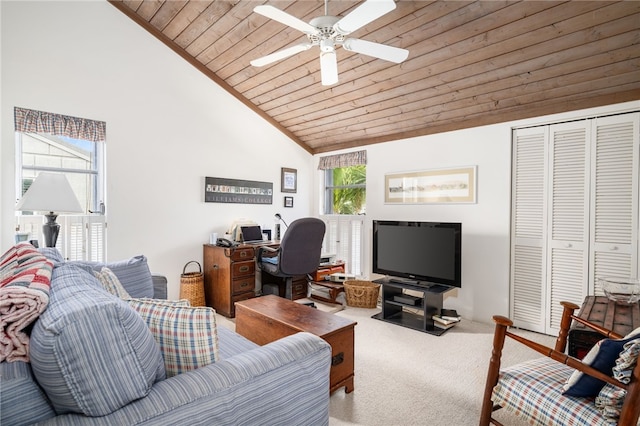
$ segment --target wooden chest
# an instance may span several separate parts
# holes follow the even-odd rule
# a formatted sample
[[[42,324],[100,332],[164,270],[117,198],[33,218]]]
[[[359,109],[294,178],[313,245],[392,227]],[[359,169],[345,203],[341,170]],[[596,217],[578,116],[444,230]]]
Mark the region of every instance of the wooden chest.
[[[347,393],[354,390],[354,329],[356,322],[334,315],[273,295],[268,295],[236,303],[236,332],[257,344],[264,345],[286,336],[301,332],[307,332],[317,335],[329,343],[332,348],[332,362],[330,372],[330,393],[344,386]]]
[[[577,316],[624,336],[636,328],[640,326],[640,302],[632,305],[615,303],[605,296],[587,296]],[[574,321],[569,331],[568,338],[568,354],[577,358],[582,359],[595,343],[604,338],[602,335]]]
[[[231,318],[235,316],[235,302],[255,297],[255,252],[253,247],[242,246],[229,248],[205,244],[203,254],[205,295],[207,306],[213,307],[217,313]]]

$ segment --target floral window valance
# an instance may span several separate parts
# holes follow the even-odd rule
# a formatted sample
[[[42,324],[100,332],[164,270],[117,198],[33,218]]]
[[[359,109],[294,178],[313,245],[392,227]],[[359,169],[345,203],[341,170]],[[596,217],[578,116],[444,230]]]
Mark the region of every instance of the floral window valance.
[[[367,163],[367,158],[366,151],[362,150],[364,151],[359,151],[322,157],[320,159],[318,167],[318,170],[327,170],[337,168],[347,167],[365,164]]]
[[[97,142],[106,140],[106,123],[101,121],[86,119],[39,111],[16,107],[14,109],[15,131],[26,133],[46,133],[56,135],[61,135],[77,139]]]

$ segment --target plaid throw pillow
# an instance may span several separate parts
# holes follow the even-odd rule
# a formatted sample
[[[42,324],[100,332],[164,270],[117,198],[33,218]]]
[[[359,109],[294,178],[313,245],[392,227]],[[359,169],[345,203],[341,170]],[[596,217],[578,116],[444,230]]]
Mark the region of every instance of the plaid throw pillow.
[[[153,299],[127,299],[128,303],[139,313],[147,324],[160,348],[164,360],[167,377],[169,377],[216,362],[219,358],[218,341],[215,312],[212,308],[204,307],[190,307],[185,300],[176,302],[164,301]]]
[[[132,297],[129,294],[125,289],[115,274],[108,267],[104,267],[99,271],[94,271],[94,274],[100,283],[106,291],[122,299],[128,299]]]

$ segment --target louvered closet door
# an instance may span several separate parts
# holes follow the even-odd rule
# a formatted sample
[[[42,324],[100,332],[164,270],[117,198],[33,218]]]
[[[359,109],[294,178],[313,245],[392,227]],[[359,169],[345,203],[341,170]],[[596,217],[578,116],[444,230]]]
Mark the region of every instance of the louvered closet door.
[[[603,295],[598,282],[598,277],[638,277],[638,165],[640,138],[639,121],[640,113],[594,119],[593,124],[592,162],[591,166],[592,188],[591,210],[592,220],[591,229],[590,294]]]
[[[546,313],[545,301],[546,297],[545,284],[545,243],[544,238],[546,202],[545,194],[546,180],[546,149],[549,137],[548,126],[514,130],[513,137],[512,218],[510,315],[515,326],[544,333]]]
[[[550,125],[549,174],[549,203],[547,229],[548,238],[546,280],[548,289],[546,302],[549,310],[546,320],[545,334],[557,334],[562,313],[561,301],[568,301],[581,304],[588,292],[589,228],[589,220],[590,124],[586,121]]]

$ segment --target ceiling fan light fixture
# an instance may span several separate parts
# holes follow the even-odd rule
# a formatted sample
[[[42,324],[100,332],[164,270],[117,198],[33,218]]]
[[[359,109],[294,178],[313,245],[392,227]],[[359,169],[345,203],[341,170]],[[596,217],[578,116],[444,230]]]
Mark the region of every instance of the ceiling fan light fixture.
[[[408,50],[357,39],[345,39],[346,35],[366,25],[396,8],[395,0],[366,0],[342,18],[328,15],[328,0],[325,0],[325,15],[314,18],[308,24],[301,20],[281,10],[269,5],[259,5],[254,8],[255,12],[298,30],[306,34],[310,42],[288,47],[282,50],[251,61],[251,65],[258,67],[292,56],[313,46],[318,46],[320,50],[321,80],[323,86],[328,86],[338,83],[338,75],[336,51],[336,46],[341,46],[350,51],[397,63],[404,61],[408,56]]]
[[[335,51],[335,45],[334,40],[330,39],[324,39],[320,41],[320,50],[323,52],[331,52]]]
[[[329,86],[338,83],[338,78],[337,59],[335,49],[334,51],[320,52],[321,74],[321,84],[324,86]]]

